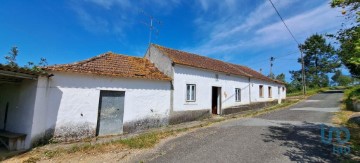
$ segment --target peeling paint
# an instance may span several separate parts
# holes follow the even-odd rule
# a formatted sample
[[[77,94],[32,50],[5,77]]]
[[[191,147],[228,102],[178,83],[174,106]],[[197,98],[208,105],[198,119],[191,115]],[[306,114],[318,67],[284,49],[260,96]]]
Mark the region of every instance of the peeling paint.
[[[69,123],[65,124],[60,127],[56,128],[54,134],[53,139],[56,141],[71,141],[85,139],[83,138],[95,137],[96,131],[96,125],[91,123],[88,123],[84,122],[86,123],[75,124]]]
[[[126,122],[123,127],[124,133],[130,133],[139,131],[144,130],[151,128],[161,127],[164,126],[168,125],[168,118],[145,118],[147,119],[142,119],[129,122]]]
[[[210,111],[209,109],[205,110],[200,110],[184,111],[180,111],[172,112],[171,116],[170,114],[169,124],[177,124],[185,122],[198,120],[203,119],[211,116]]]

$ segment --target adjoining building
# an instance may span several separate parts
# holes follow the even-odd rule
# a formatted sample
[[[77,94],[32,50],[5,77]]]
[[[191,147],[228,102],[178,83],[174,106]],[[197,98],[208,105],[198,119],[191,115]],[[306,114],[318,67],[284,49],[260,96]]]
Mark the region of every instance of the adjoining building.
[[[236,106],[246,105],[263,102],[264,105],[269,102],[276,103],[280,100],[286,98],[285,86],[283,82],[271,79],[247,67],[229,63],[198,55],[153,44],[148,49],[145,58],[147,58],[159,68],[159,70],[172,78],[171,105],[171,114],[170,123],[175,123],[194,119],[211,114],[224,114],[236,112]]]
[[[286,92],[284,83],[269,78],[247,67],[229,63],[190,53],[168,48],[158,45],[152,44],[143,58],[121,55],[109,52],[80,62],[44,67],[41,72],[32,71],[27,69],[0,65],[0,128],[0,141],[11,150],[27,149],[35,145],[51,139],[66,141],[98,136],[122,134],[181,122],[194,120],[216,114],[228,114],[252,108],[251,106],[260,107],[269,104],[274,104],[286,98]]]
[[[56,65],[43,68],[50,75],[40,76],[35,74],[29,79],[23,79],[18,83],[0,83],[0,93],[1,119],[7,116],[6,131],[13,133],[20,133],[25,135],[26,140],[23,148],[29,148],[33,145],[45,140],[52,138],[59,140],[71,140],[89,137],[107,135],[115,135],[153,127],[157,127],[168,124],[169,111],[170,105],[170,78],[161,72],[150,62],[146,59],[109,53],[72,64]],[[11,70],[10,68],[9,73],[15,73],[17,69]],[[6,113],[4,107],[8,110]]]

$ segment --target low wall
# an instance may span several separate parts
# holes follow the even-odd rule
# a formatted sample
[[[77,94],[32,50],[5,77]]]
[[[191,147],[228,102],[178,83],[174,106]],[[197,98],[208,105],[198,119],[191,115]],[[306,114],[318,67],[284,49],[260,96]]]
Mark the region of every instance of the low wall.
[[[170,114],[169,123],[170,125],[175,124],[177,124],[185,122],[198,120],[203,119],[211,116],[210,111],[211,110],[195,110],[191,111],[179,111],[173,112]]]
[[[262,102],[258,102],[245,105],[242,105],[226,108],[225,107],[222,111],[222,115],[226,115],[230,114],[237,113],[250,110],[259,109],[265,108],[271,106],[278,104],[278,100],[273,100],[275,101]],[[284,102],[284,100],[281,101]]]
[[[131,133],[146,130],[152,128],[160,127],[168,125],[168,119],[166,118],[148,118],[150,119],[145,119],[129,122],[124,123],[123,130],[124,133]]]

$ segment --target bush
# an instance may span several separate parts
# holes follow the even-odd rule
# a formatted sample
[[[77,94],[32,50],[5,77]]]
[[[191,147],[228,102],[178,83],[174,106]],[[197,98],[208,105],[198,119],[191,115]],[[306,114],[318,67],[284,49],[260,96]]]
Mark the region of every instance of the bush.
[[[353,110],[353,102],[355,101],[359,101],[360,99],[360,85],[356,86],[353,86],[355,87],[348,89],[345,91],[345,95],[346,99],[345,98],[346,109],[349,110]]]

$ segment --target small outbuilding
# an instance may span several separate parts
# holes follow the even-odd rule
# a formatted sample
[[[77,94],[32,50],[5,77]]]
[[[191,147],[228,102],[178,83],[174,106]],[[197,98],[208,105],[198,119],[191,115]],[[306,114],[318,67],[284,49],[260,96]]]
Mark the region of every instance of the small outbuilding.
[[[1,67],[0,76],[0,124],[3,130],[21,134],[24,138],[24,148],[29,148],[33,145],[52,139],[64,141],[73,140],[89,137],[108,135],[114,135],[167,125],[170,108],[170,78],[159,70],[148,59],[116,54],[110,52],[89,59],[71,64],[56,65],[43,68],[47,73],[38,74],[20,69],[8,69],[4,72],[6,67]]]

